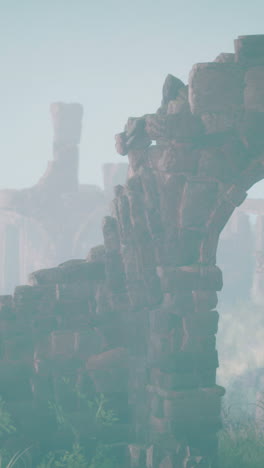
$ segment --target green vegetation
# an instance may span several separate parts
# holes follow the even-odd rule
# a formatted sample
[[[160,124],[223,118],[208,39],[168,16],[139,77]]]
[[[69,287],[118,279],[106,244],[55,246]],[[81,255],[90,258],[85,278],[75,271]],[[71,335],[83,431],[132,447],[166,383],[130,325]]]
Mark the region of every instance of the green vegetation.
[[[11,417],[6,407],[6,405],[4,401],[0,395],[0,437],[1,437],[6,434],[10,434],[15,433],[16,429],[13,424],[12,421]]]
[[[239,416],[232,415],[232,407],[227,408],[225,405],[222,412],[223,424],[223,428],[219,434],[219,466],[227,468],[263,468],[264,464],[264,432],[260,430],[255,423],[254,416],[247,411],[240,410]]]
[[[219,384],[226,387],[227,392],[223,400],[223,409],[222,413],[223,427],[219,434],[219,466],[227,468],[259,468],[264,466],[264,432],[257,427],[255,419],[256,401],[256,390],[249,374],[239,379],[245,372],[264,366],[263,342],[264,338],[264,318],[262,308],[249,302],[237,303],[233,306],[219,306],[220,319],[217,340],[217,346],[219,353],[220,366],[217,379]]]
[[[220,304],[218,308],[219,312],[219,324],[217,336],[217,346],[219,357],[220,367],[217,373],[219,384],[228,388],[233,378],[241,374],[250,369],[263,366],[264,368],[264,350],[263,346],[264,338],[264,321],[263,308],[255,305],[250,302],[238,303],[233,305],[225,306]]]
[[[79,428],[72,423],[66,407],[61,401],[48,401],[48,407],[55,417],[56,422],[58,429],[65,429],[71,432],[72,440],[72,447],[68,450],[63,450],[51,452],[47,454],[37,468],[117,468],[117,461],[113,459],[107,445],[97,440],[98,445],[92,457],[86,454],[84,448],[80,444],[80,435]],[[87,416],[87,424],[92,422],[95,428],[110,427],[119,420],[112,409],[107,409],[107,400],[103,394],[99,394],[94,400],[90,400],[77,386],[73,386],[69,379],[62,378],[61,381],[65,391],[68,390],[68,394],[75,396],[83,403],[83,410]],[[31,462],[24,459],[24,455],[32,448],[30,447],[23,450],[19,451],[12,456],[4,449],[0,449],[0,468],[11,468],[16,467],[33,468]],[[4,401],[0,397],[0,437],[13,434],[16,430]]]

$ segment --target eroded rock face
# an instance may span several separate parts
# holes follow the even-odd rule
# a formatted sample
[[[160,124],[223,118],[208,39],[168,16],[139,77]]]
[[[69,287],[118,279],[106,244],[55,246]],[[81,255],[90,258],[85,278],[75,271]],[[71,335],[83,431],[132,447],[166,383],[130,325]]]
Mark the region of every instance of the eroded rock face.
[[[35,368],[28,360],[28,374],[23,374],[24,391],[37,407],[42,388],[50,381],[56,381],[59,375],[69,375],[85,387],[88,378],[89,391],[106,393],[120,419],[111,434],[116,433],[115,441],[124,444],[127,450],[121,465],[136,468],[181,468],[201,466],[215,467],[217,455],[217,432],[221,426],[220,409],[224,389],[216,384],[216,369],[219,365],[215,341],[218,320],[216,291],[222,289],[222,274],[216,263],[216,251],[220,233],[233,212],[245,199],[247,189],[264,175],[264,159],[260,144],[262,136],[262,111],[248,111],[248,96],[243,83],[251,67],[250,52],[256,47],[255,61],[262,63],[261,46],[264,37],[238,38],[234,62],[225,60],[194,66],[187,89],[177,78],[170,77],[166,80],[162,104],[157,113],[129,120],[123,132],[116,137],[118,151],[129,158],[129,177],[125,186],[116,186],[111,215],[105,218],[103,224],[104,248],[92,250],[85,261],[64,264],[56,268],[33,273],[30,286],[16,288],[14,297],[2,299],[4,309],[9,308],[10,316],[3,315],[3,350],[7,353],[5,345],[15,324],[24,323],[29,356],[34,355]],[[92,346],[86,346],[81,334],[84,330],[91,333]],[[28,389],[29,374],[34,383],[33,390]],[[10,377],[5,367],[5,380]]]

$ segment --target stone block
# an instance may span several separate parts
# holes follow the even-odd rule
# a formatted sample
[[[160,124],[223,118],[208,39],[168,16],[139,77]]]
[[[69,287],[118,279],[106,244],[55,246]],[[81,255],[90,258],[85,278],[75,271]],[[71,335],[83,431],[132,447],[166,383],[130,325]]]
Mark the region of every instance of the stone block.
[[[172,268],[174,267],[157,267],[157,272],[161,280],[161,284],[164,291],[168,292],[176,290],[209,290],[218,291],[222,289],[222,275],[221,270],[216,266],[202,265],[194,265]]]
[[[102,227],[104,239],[104,245],[106,252],[113,251],[119,251],[120,247],[119,235],[118,228],[117,220],[113,217],[109,216],[107,216],[103,218],[103,220]]]
[[[143,446],[134,444],[129,444],[128,446],[129,460],[129,468],[145,468],[146,450],[147,449]]]
[[[154,394],[150,396],[150,408],[151,414],[155,417],[159,418],[163,418],[164,417],[163,404],[163,399],[158,395],[154,395]]]
[[[245,170],[241,171],[243,172],[239,175],[238,182],[239,186],[245,190],[247,191],[253,185],[264,178],[264,165],[262,159],[258,159],[253,161],[252,162]]]
[[[27,304],[31,303],[37,306],[39,302],[48,302],[56,299],[56,291],[55,284],[43,284],[45,285],[36,286],[24,285],[16,287],[14,293],[14,305],[16,309],[23,305],[23,304]]]
[[[264,112],[251,111],[247,110],[244,114],[242,119],[239,125],[239,131],[240,137],[247,149],[251,157],[251,158],[255,158],[260,157],[263,151],[264,139],[264,134],[263,130],[264,122]]]
[[[164,416],[161,420],[159,417],[159,422],[160,428],[158,427],[157,420],[155,421],[157,429],[165,433],[168,427],[172,429],[171,423],[173,425],[174,429],[182,427],[185,429],[194,425],[197,427],[202,426],[209,426],[220,423],[221,399],[224,393],[224,388],[216,386],[212,388],[191,389],[180,391],[166,391],[154,387],[148,386],[147,388],[150,393],[157,394],[164,398]]]
[[[167,114],[190,113],[190,108],[188,98],[188,86],[183,86],[185,87],[180,88],[178,93],[176,97],[168,102],[167,110]]]
[[[149,361],[149,365],[155,368],[160,368],[161,372],[168,373],[174,372],[179,373],[187,373],[192,372],[196,370],[200,372],[205,369],[214,369],[218,367],[218,355],[216,350],[209,352],[205,352],[198,351],[194,352],[188,351],[183,351],[177,352],[170,354],[166,353],[162,354],[160,353],[157,355],[152,357],[152,360]]]
[[[169,140],[173,140],[179,143],[191,143],[197,141],[204,133],[204,128],[202,122],[199,117],[195,116],[190,112],[189,113],[167,114],[166,121],[165,138]]]
[[[160,199],[161,213],[162,221],[166,228],[166,232],[169,229],[173,229],[173,234],[175,234],[175,229],[178,225],[178,214],[180,206],[180,202],[182,197],[182,192],[184,188],[186,181],[186,177],[181,174],[169,174],[162,182],[160,193]]]
[[[184,328],[188,334],[193,335],[200,336],[213,335],[217,333],[218,327],[219,313],[215,310],[213,311],[207,311],[194,314],[185,315],[182,319]]]
[[[86,370],[93,370],[113,368],[119,367],[126,367],[128,358],[126,348],[121,348],[112,349],[92,356],[87,359],[86,364]]]
[[[149,327],[150,333],[154,332],[162,334],[166,334],[173,330],[181,328],[182,321],[181,317],[180,317],[175,314],[171,313],[171,311],[161,307],[156,309],[149,311]]]
[[[200,383],[200,373],[198,373],[196,369],[191,372],[173,372],[167,373],[163,372],[159,369],[155,369],[151,369],[151,385],[156,386],[162,388],[166,390],[177,390],[195,388],[199,387]]]
[[[84,358],[86,358],[95,354],[102,352],[104,348],[105,344],[105,339],[103,335],[99,329],[94,328],[89,330],[89,329],[77,332],[75,332],[74,345],[74,349],[78,354]]]
[[[242,117],[242,111],[236,110],[237,111],[221,112],[208,112],[201,115],[201,119],[203,123],[205,130],[206,134],[212,134],[226,132],[232,130],[236,128],[238,123]]]
[[[179,223],[181,228],[197,228],[204,229],[209,218],[216,205],[218,197],[218,183],[197,177],[192,177],[186,184],[184,189],[179,212]]]
[[[211,113],[240,111],[243,104],[243,70],[237,64],[231,63],[221,63],[213,62],[211,63],[197,63],[192,69],[189,76],[189,100],[191,109],[194,114],[204,114]]]
[[[31,335],[29,332],[28,336],[22,335],[14,336],[12,339],[4,340],[3,346],[4,348],[4,358],[9,361],[14,361],[30,359],[33,353],[33,345]]]
[[[3,399],[7,401],[31,400],[32,396],[32,392],[30,384],[30,379],[33,374],[33,366],[31,360],[24,361],[16,360],[10,361],[4,360],[0,360],[0,393]]]
[[[181,89],[185,87],[184,83],[181,80],[174,76],[170,74],[168,74],[165,80],[162,91],[162,106],[166,106],[169,102],[170,101],[176,99]]]
[[[193,298],[191,290],[185,290],[182,289],[171,292],[173,293],[164,293],[164,308],[170,312],[181,316],[194,311],[194,305]]]
[[[93,382],[96,392],[105,394],[109,393],[113,393],[128,392],[128,370],[125,368],[112,368],[110,367],[106,369],[93,369],[88,371],[89,375]]]
[[[68,378],[75,379],[77,380],[80,370],[84,368],[85,362],[76,355],[62,354],[53,355],[48,364],[51,373],[54,378],[59,377],[59,378],[63,377]]]
[[[116,135],[115,136],[116,143],[115,146],[117,153],[118,153],[123,156],[127,155],[128,151],[128,148],[126,143],[127,141],[127,137],[126,132],[123,132]]]
[[[156,444],[148,447],[146,451],[146,468],[159,468],[159,463],[161,462],[162,458],[162,451],[158,444]],[[152,423],[155,428],[156,423],[155,419],[153,419]]]
[[[39,316],[31,320],[31,325],[33,336],[38,340],[42,339],[41,338],[41,337],[49,335],[52,331],[54,331],[58,329],[58,322],[59,322],[57,317],[49,314],[49,315],[44,316]]]
[[[192,144],[177,144],[176,141],[171,141],[169,145],[163,150],[162,156],[158,162],[158,169],[165,172],[172,173],[186,173],[195,174],[197,170],[197,167],[200,155],[198,151],[194,147]]]
[[[85,321],[89,320],[95,313],[96,305],[93,297],[90,298],[85,300],[57,300],[54,311],[54,315],[57,317],[60,327],[65,327],[67,321],[70,322],[75,321],[76,326],[72,325],[76,329],[78,329],[78,322],[80,319]],[[74,312],[78,310],[78,315]]]
[[[161,462],[159,466],[159,468],[174,468],[175,465],[174,464],[172,459],[168,454]]]
[[[115,251],[106,253],[105,272],[106,270],[106,283],[109,290],[115,292],[121,292],[125,291],[125,273],[121,255]]]
[[[57,330],[59,331],[53,331],[50,336],[50,339],[51,353],[53,356],[58,354],[63,355],[68,355],[70,356],[74,354],[76,350],[76,345],[77,335],[72,331],[61,331]]]
[[[215,291],[207,291],[195,290],[197,291],[192,291],[193,300],[196,314],[197,313],[206,313],[213,310],[217,305],[218,301],[217,294]],[[213,318],[217,319],[218,315],[217,315],[214,310],[213,314]]]
[[[77,300],[75,301],[80,301],[87,300],[94,295],[95,291],[94,284],[86,281],[80,281],[72,283],[68,282],[69,283],[60,283],[56,285],[56,299],[59,301],[65,301],[70,300],[71,302]]]
[[[133,231],[132,228],[130,214],[130,209],[128,197],[124,194],[121,194],[117,199],[117,210],[118,218],[119,230],[120,240],[123,245],[124,245],[128,244],[130,239],[131,239],[131,235]]]
[[[70,261],[63,264],[56,268],[45,269],[35,272],[30,275],[29,280],[30,285],[34,286],[50,284],[65,283],[77,281],[99,281],[105,279],[105,269],[104,264],[100,263],[92,262],[88,262],[83,260],[76,262]]]
[[[260,66],[258,67],[251,68],[246,72],[245,77],[244,102],[245,109],[251,111],[264,112],[264,66]],[[263,55],[264,58],[264,52]]]
[[[173,330],[167,334],[163,334],[151,333],[149,340],[148,353],[148,357],[150,361],[157,359],[161,355],[168,355],[172,353],[181,352],[183,333],[181,329],[177,330],[177,331]]]
[[[225,192],[225,198],[235,207],[237,207],[243,203],[247,196],[247,192],[245,190],[238,186],[234,184]]]
[[[234,63],[235,59],[235,54],[233,53],[220,53],[216,58],[214,61],[214,62],[223,63]]]
[[[229,135],[226,134],[225,140],[221,145],[217,145],[213,148],[205,148],[200,150],[200,157],[198,169],[198,175],[202,177],[206,177],[218,180],[225,183],[232,183],[237,178],[238,174],[246,168],[250,162],[250,157],[243,144],[235,135],[230,133]]]
[[[148,136],[151,140],[156,140],[160,138],[166,138],[166,121],[165,117],[160,115],[154,114],[147,114],[146,116],[145,114],[145,119],[146,125],[145,130]]]
[[[198,171],[199,176],[212,178],[216,179],[220,181],[224,181],[230,179],[230,175],[226,163],[220,156],[222,155],[220,149],[213,150],[202,150],[200,153],[200,158],[199,162]]]
[[[143,134],[145,129],[145,122],[144,118],[140,118],[130,117],[128,120],[126,125],[125,128],[126,135],[128,139],[137,134],[138,135]]]
[[[128,182],[132,176],[139,170],[139,168],[145,165],[147,160],[147,153],[151,146],[144,150],[140,149],[129,149],[128,153],[129,167],[131,172],[130,173],[130,177],[128,178]]]
[[[260,65],[264,65],[264,35],[249,35],[245,36],[240,36],[234,41],[235,49],[235,61],[245,67],[255,66]]]
[[[146,123],[144,117],[138,118],[134,118],[130,117],[125,127],[126,137],[126,146],[128,150],[143,150],[149,147],[151,143],[151,139],[146,131]]]

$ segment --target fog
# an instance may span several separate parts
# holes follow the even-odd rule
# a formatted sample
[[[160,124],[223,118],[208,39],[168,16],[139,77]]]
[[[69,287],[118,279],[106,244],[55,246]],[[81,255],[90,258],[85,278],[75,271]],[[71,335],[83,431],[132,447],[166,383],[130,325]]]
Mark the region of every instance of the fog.
[[[126,468],[111,461],[113,453],[119,457],[130,436],[133,443],[129,449],[139,460],[134,468],[142,468],[141,446],[150,404],[146,397],[147,382],[160,378],[159,373],[147,381],[151,370],[145,362],[146,348],[167,349],[155,329],[150,347],[146,330],[146,306],[138,305],[129,310],[121,253],[116,248],[113,225],[107,227],[112,251],[105,252],[102,223],[105,216],[120,208],[113,203],[114,187],[126,184],[129,159],[116,153],[114,135],[122,131],[128,118],[156,112],[161,102],[161,88],[169,72],[187,84],[190,70],[195,63],[213,61],[220,52],[233,52],[233,39],[240,35],[263,33],[264,2],[257,0],[241,5],[241,0],[191,0],[187,2],[176,0],[151,1],[91,0],[0,0],[1,62],[0,150],[1,160],[0,185],[0,414],[0,467],[22,448],[22,454],[32,451],[30,441],[34,440],[33,457],[39,468],[51,467],[80,468],[93,468]],[[259,266],[259,253],[264,247],[264,226],[258,214],[243,210],[243,204],[235,211],[220,237],[216,262],[223,272],[224,288],[218,295],[219,326],[216,342],[219,358],[216,383],[226,388],[225,404],[245,405],[247,415],[255,415],[256,393],[263,395],[264,369],[264,273]],[[125,257],[131,269],[130,285],[133,291],[144,289],[138,270],[138,260],[129,245],[123,245]],[[154,465],[159,458],[154,450],[146,455],[149,468],[173,467],[166,458]],[[156,422],[162,426],[161,397],[151,395],[151,411],[157,415]],[[264,180],[249,189],[248,198],[264,200]],[[154,262],[147,244],[141,251],[148,268]],[[150,281],[152,295],[159,294],[159,285]],[[164,407],[169,414],[169,392],[165,392]],[[183,374],[186,381],[192,391],[192,375]],[[140,196],[133,201],[140,218]],[[153,325],[160,326],[153,303]],[[186,349],[193,344],[186,330]],[[205,370],[203,378],[210,380],[214,374]],[[78,465],[65,464],[72,457],[78,460]],[[134,353],[130,362],[127,357],[127,349]],[[182,392],[181,383],[176,383],[176,392]],[[192,447],[187,446],[188,456],[192,457]],[[132,421],[137,429],[131,437]],[[108,262],[107,282],[105,272],[106,258]]]
[[[232,51],[234,38],[242,34],[262,34],[263,0],[254,0],[254,9],[249,1],[242,4],[239,0],[225,0],[213,3],[209,0],[183,2],[178,0],[153,1],[149,0],[129,2],[118,0],[108,0],[97,2],[86,0],[67,1],[59,0],[38,1],[32,0],[0,0],[0,26],[1,30],[0,53],[1,57],[0,118],[1,131],[0,148],[1,159],[0,188],[19,188],[33,185],[44,171],[51,152],[52,131],[48,115],[50,102],[78,102],[84,106],[84,115],[79,176],[80,182],[103,186],[101,168],[103,162],[114,162],[121,159],[116,154],[114,146],[114,135],[121,131],[129,116],[138,116],[156,111],[161,101],[160,93],[165,77],[171,73],[186,82],[193,63],[211,61],[222,51]]]

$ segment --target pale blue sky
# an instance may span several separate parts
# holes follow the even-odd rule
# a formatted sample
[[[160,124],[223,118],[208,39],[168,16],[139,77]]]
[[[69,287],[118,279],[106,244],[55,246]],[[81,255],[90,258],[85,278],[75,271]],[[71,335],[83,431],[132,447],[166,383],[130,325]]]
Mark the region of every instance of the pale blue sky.
[[[186,0],[100,0],[0,0],[0,56],[1,60],[0,89],[0,155],[1,159],[0,188],[9,187],[18,188],[28,186],[36,182],[42,174],[51,156],[52,131],[48,105],[53,101],[80,102],[85,107],[83,134],[80,149],[80,182],[101,184],[101,163],[116,161],[122,162],[127,160],[116,154],[114,144],[114,134],[121,131],[129,116],[136,116],[155,111],[160,106],[162,85],[167,74],[172,73],[187,82],[190,69],[194,63],[213,60],[220,52],[233,52],[233,39],[239,35],[264,33],[264,0]],[[258,196],[264,196],[260,183],[255,190]]]

